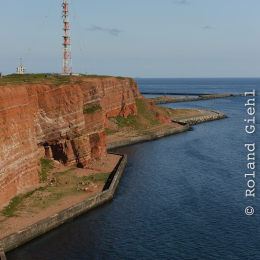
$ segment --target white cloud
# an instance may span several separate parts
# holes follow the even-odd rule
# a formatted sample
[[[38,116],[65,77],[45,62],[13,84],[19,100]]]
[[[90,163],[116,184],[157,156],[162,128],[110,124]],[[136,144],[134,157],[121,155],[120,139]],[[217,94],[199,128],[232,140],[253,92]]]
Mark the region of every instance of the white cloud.
[[[91,31],[101,31],[106,32],[114,36],[117,36],[123,31],[118,29],[113,28],[115,29],[103,28],[99,26],[93,25],[88,29]]]

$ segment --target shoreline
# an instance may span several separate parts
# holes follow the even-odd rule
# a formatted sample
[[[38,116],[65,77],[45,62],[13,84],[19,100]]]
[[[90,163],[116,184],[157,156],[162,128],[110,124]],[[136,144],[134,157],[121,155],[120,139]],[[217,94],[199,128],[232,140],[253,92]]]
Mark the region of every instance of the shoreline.
[[[49,231],[89,210],[102,204],[112,199],[120,180],[127,162],[127,155],[121,155],[122,157],[112,172],[108,181],[110,183],[107,187],[107,189],[83,201],[72,206],[23,229],[0,239],[0,252],[7,252]],[[158,139],[167,136],[187,131],[189,130],[191,125],[197,124],[205,122],[226,118],[228,117],[218,111],[207,109],[203,110],[198,108],[201,112],[200,114],[181,117],[171,118],[171,122],[178,123],[182,126],[159,131],[149,134],[137,137],[133,137],[115,142],[107,143],[107,150],[129,145]]]
[[[227,118],[227,116],[220,112],[215,110],[205,109],[196,109],[202,112],[201,113],[197,115],[184,116],[184,117],[171,118],[172,123],[177,123],[181,125],[183,125],[182,126],[164,130],[160,131],[154,133],[136,137],[133,137],[118,141],[114,142],[107,143],[107,149],[110,150],[112,149],[130,145],[149,141],[159,139],[159,138],[187,131],[190,129],[190,126],[206,122]]]

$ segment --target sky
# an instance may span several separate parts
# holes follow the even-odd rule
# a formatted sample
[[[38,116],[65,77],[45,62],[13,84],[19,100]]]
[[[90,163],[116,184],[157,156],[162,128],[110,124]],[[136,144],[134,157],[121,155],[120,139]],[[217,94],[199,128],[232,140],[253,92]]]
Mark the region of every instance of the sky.
[[[71,0],[69,7],[71,12],[70,21],[72,51],[73,73],[81,73],[129,77],[156,78],[188,78],[233,77],[260,77],[260,0]],[[0,0],[0,22],[1,26],[0,47],[0,71],[4,75],[15,73],[17,68],[20,64],[20,53],[24,57],[23,64],[26,69],[26,73],[62,73],[62,48],[63,22],[61,17],[62,7],[62,0],[46,0],[42,1],[30,0],[12,0],[8,1]]]

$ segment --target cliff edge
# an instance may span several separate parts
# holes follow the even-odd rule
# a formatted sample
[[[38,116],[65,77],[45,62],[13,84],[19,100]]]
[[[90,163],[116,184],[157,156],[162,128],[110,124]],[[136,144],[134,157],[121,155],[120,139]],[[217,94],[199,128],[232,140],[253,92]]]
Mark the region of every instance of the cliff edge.
[[[52,158],[67,166],[82,168],[94,161],[102,159],[107,153],[105,128],[107,127],[108,117],[119,116],[126,117],[130,114],[137,115],[137,110],[135,99],[141,98],[137,84],[133,79],[117,77],[88,77],[56,79],[37,78],[33,81],[26,80],[0,83],[0,207],[24,187],[39,182],[40,157]]]

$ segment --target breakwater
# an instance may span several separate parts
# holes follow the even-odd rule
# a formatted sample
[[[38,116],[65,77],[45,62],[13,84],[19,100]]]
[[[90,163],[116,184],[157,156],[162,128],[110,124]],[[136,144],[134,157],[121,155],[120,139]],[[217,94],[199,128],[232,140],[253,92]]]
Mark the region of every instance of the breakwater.
[[[201,95],[198,97],[167,97],[169,98],[162,97],[154,98],[150,98],[148,99],[154,102],[154,104],[159,104],[174,103],[181,102],[194,101],[207,100],[221,98],[226,98],[235,97],[244,96],[244,94],[234,95],[227,93],[228,94],[223,94],[205,95]]]
[[[161,92],[139,92],[143,95],[180,95],[193,96],[208,95],[216,95],[218,94],[213,94],[197,93],[175,93],[169,92],[171,93],[163,92],[165,93]]]
[[[205,122],[227,118],[227,116],[220,112],[215,110],[207,109],[200,109],[201,113],[200,115],[185,116],[183,117],[175,118],[171,118],[172,122],[183,123],[183,124],[194,125],[199,124]]]
[[[29,241],[34,238],[39,236],[56,227],[57,227],[71,219],[76,217],[97,206],[107,201],[112,199],[118,185],[121,177],[124,171],[124,169],[127,163],[127,155],[123,155],[119,162],[117,166],[115,167],[116,171],[115,173],[113,172],[110,174],[114,175],[112,181],[110,181],[110,185],[106,187],[106,190],[104,190],[100,193],[94,196],[71,207],[49,217],[23,229],[8,236],[0,239],[0,247],[6,252],[11,250]]]

